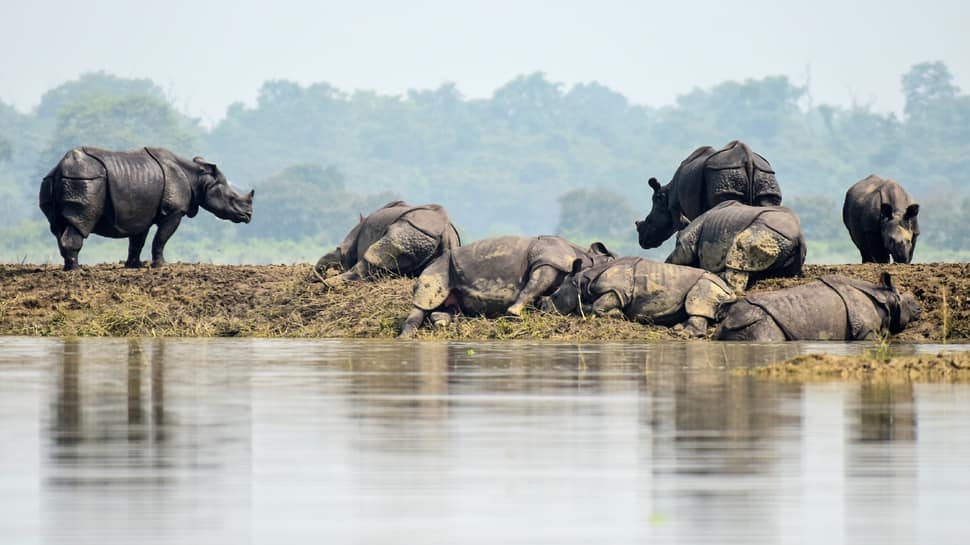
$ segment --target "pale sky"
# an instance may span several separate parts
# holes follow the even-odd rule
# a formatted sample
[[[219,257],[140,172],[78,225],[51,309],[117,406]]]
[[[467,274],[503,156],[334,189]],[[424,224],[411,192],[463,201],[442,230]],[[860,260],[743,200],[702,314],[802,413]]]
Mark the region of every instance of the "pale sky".
[[[516,76],[537,71],[568,85],[595,80],[629,97],[634,103],[661,106],[696,87],[707,87],[725,81],[784,74],[800,85],[810,80],[813,102],[847,105],[855,101],[882,111],[901,110],[900,76],[915,62],[942,60],[948,65],[961,89],[970,89],[970,2],[955,0],[914,0],[708,1],[511,1],[365,0],[315,1],[169,0],[153,3],[124,0],[48,1],[0,0],[0,98],[25,112],[37,104],[43,91],[88,71],[103,70],[122,77],[150,77],[165,89],[177,106],[211,124],[221,118],[231,102],[253,103],[262,81],[283,78],[306,84],[325,81],[343,90],[366,89],[393,95],[454,81],[466,97],[485,97]]]

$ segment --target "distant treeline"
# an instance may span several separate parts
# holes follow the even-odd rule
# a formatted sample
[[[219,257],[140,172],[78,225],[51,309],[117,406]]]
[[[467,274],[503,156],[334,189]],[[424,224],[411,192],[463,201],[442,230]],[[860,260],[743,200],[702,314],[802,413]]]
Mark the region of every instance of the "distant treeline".
[[[308,86],[280,80],[264,82],[253,108],[236,102],[211,130],[176,109],[154,81],[92,73],[49,90],[32,112],[25,114],[0,101],[0,261],[57,262],[56,245],[35,202],[40,179],[67,150],[83,144],[123,150],[144,145],[165,146],[185,156],[204,155],[244,189],[257,189],[253,224],[234,226],[205,215],[184,223],[170,246],[173,259],[225,262],[312,261],[341,239],[357,217],[394,198],[445,204],[467,240],[498,234],[539,234],[557,232],[582,242],[603,239],[622,252],[661,256],[665,249],[646,254],[637,247],[633,221],[643,217],[650,205],[649,176],[667,182],[681,160],[701,144],[719,147],[734,139],[744,140],[773,164],[788,203],[800,214],[809,241],[809,261],[855,261],[857,257],[840,220],[844,190],[871,172],[899,180],[921,203],[922,236],[916,252],[916,260],[970,260],[970,95],[961,93],[944,63],[915,64],[900,80],[906,101],[904,115],[876,113],[863,104],[847,108],[814,104],[807,90],[780,76],[694,89],[662,109],[632,104],[622,95],[596,82],[566,87],[538,73],[515,78],[486,99],[465,99],[453,84],[394,96],[363,92],[346,93],[324,82]],[[85,247],[84,260],[123,258],[125,243],[102,243],[93,239]]]

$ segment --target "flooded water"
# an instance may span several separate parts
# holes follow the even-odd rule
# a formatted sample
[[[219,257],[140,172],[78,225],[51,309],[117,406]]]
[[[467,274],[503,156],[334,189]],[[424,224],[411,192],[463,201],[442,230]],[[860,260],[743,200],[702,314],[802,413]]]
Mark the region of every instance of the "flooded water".
[[[966,543],[970,520],[970,385],[784,383],[731,375],[729,368],[783,359],[803,351],[854,352],[865,346],[833,344],[748,345],[699,342],[658,344],[428,343],[270,340],[77,340],[0,337],[0,542],[21,544],[377,543],[418,544],[661,543]]]

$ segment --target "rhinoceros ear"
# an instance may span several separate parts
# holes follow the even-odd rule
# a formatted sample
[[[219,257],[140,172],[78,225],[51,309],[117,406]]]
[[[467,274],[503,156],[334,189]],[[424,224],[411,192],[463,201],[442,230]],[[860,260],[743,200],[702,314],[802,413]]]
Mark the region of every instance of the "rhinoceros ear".
[[[573,260],[571,268],[571,274],[577,274],[583,270],[583,260],[578,258]]]
[[[918,216],[920,205],[915,203],[908,206],[904,215],[904,219],[910,220]]]
[[[592,253],[596,254],[609,256],[613,255],[603,242],[596,242],[592,243],[589,249]]]
[[[207,162],[205,159],[200,156],[193,157],[193,162],[200,166],[203,171],[211,175],[215,175],[217,171],[217,168],[215,164]]]
[[[881,216],[886,219],[892,218],[894,210],[892,205],[887,203],[882,203],[880,210]]]
[[[654,193],[660,191],[661,187],[660,183],[658,181],[655,177],[651,177],[648,181],[649,186],[653,189]]]
[[[882,286],[893,291],[897,291],[893,284],[891,276],[888,272],[882,272],[880,276],[880,282]]]

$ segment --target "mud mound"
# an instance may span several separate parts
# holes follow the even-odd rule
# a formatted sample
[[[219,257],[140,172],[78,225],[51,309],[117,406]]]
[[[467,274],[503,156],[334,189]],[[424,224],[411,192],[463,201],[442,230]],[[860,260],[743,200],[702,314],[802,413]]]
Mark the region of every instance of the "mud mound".
[[[119,265],[86,266],[79,272],[65,273],[52,266],[0,265],[0,335],[107,336],[224,336],[393,338],[410,309],[411,280],[390,278],[368,283],[356,283],[331,290],[305,281],[311,266],[232,266],[197,264],[173,264],[161,269],[128,270]],[[923,306],[923,318],[898,338],[907,341],[940,341],[945,331],[950,339],[970,339],[970,263],[900,266],[854,265],[832,266],[807,266],[805,278],[763,281],[752,292],[796,285],[821,275],[838,273],[874,281],[884,269],[891,271],[899,288],[912,290]],[[450,339],[494,339],[517,338],[572,340],[653,340],[679,338],[676,332],[666,328],[643,326],[619,320],[557,316],[533,311],[520,319],[506,318],[495,320],[467,318],[439,331],[421,331],[419,338]]]
[[[749,375],[767,378],[801,382],[810,381],[845,380],[875,380],[888,382],[909,381],[928,382],[970,382],[970,352],[961,352],[949,353],[942,352],[931,356],[878,357],[868,354],[855,357],[837,356],[822,354],[803,355],[781,363],[760,367],[736,370],[737,374]]]

